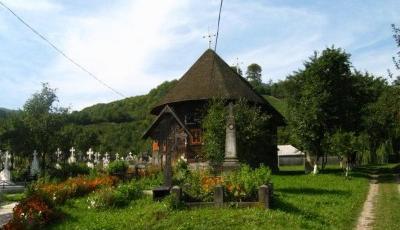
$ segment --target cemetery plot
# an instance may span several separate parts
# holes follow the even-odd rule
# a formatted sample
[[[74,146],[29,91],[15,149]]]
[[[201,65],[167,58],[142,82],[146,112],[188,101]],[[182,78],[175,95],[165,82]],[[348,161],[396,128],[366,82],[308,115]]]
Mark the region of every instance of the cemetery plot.
[[[337,229],[350,229],[354,227],[367,193],[368,187],[368,180],[365,174],[354,172],[351,180],[344,179],[340,169],[330,169],[318,176],[304,175],[303,171],[291,171],[283,171],[277,175],[272,175],[271,179],[274,183],[275,197],[270,210],[266,210],[261,208],[209,207],[191,209],[183,208],[173,208],[170,197],[158,202],[153,201],[152,196],[141,196],[131,200],[126,198],[130,202],[121,206],[111,208],[88,208],[91,196],[67,201],[66,205],[61,206],[61,210],[66,214],[67,218],[48,226],[47,229],[71,229],[78,228],[91,229],[96,228],[111,229],[174,229],[179,228],[202,229],[220,229],[221,227],[233,229],[322,229],[328,226]],[[141,186],[153,179],[137,180],[136,185]],[[158,179],[158,183],[163,182]]]

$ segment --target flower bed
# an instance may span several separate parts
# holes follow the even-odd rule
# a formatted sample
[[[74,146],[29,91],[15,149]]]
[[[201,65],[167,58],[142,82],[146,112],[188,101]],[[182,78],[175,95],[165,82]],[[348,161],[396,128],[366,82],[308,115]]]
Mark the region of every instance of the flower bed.
[[[56,205],[64,203],[68,199],[85,195],[101,187],[110,187],[116,184],[118,180],[117,178],[110,176],[91,178],[81,176],[72,178],[60,183],[38,184],[32,186],[29,192],[29,196],[20,202],[13,210],[13,219],[3,227],[6,229],[37,229],[42,227],[56,219],[60,215],[56,207]]]
[[[71,178],[62,183],[52,184],[47,184],[39,185],[35,188],[33,193],[36,193],[42,196],[46,199],[50,200],[56,204],[64,203],[68,199],[75,197],[82,196],[87,194],[102,186],[111,186],[116,184],[118,180],[116,177],[110,176],[100,177],[92,179],[86,178],[88,177],[79,176],[77,177]]]
[[[247,165],[243,165],[239,170],[219,176],[214,176],[204,171],[196,171],[192,172],[188,170],[175,173],[180,177],[174,181],[183,188],[183,197],[185,201],[209,202],[213,200],[213,195],[215,186],[220,185],[225,187],[224,194],[226,201],[233,202],[254,201],[258,201],[258,190],[261,185],[265,185],[270,183],[270,170],[264,166],[254,169],[251,168]]]

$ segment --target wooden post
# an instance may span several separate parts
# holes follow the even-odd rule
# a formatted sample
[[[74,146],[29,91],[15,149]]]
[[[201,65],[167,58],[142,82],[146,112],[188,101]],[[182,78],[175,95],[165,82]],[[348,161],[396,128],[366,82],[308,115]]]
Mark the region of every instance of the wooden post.
[[[270,208],[270,193],[269,186],[267,185],[261,185],[258,192],[259,202],[260,204],[263,208],[268,209]]]
[[[222,206],[222,205],[224,201],[223,195],[224,197],[223,187],[220,185],[218,185],[214,187],[214,202],[216,206]]]

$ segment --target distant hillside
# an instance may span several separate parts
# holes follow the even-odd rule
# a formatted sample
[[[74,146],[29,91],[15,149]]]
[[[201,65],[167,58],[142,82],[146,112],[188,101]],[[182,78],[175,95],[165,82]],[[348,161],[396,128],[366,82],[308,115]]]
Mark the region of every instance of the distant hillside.
[[[145,151],[148,146],[145,141],[140,138],[155,117],[150,114],[151,108],[167,93],[169,89],[175,85],[177,81],[165,82],[149,92],[147,95],[136,96],[105,104],[98,104],[85,108],[81,111],[73,112],[70,116],[72,125],[68,127],[68,132],[73,133],[75,141],[72,144],[79,147],[84,138],[89,138],[86,142],[88,146],[80,148],[86,148],[91,147],[98,151],[118,152],[124,154],[131,152],[140,152]],[[98,137],[96,140],[89,139],[94,134]],[[82,134],[87,135],[82,137]],[[84,146],[84,142],[81,146]]]
[[[0,108],[0,118],[4,118],[10,115],[11,114],[17,112],[14,110],[12,110],[4,108]]]
[[[267,95],[264,95],[264,98],[279,112],[287,119],[287,110],[288,110],[287,106],[287,102],[283,99],[279,99],[275,97]]]

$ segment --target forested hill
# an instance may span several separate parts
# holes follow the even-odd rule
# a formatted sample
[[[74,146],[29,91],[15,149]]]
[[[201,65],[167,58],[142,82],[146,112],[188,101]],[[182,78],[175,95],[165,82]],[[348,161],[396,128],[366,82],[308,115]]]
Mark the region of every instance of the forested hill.
[[[164,96],[168,91],[171,88],[176,84],[177,80],[167,81],[158,86],[157,88],[153,89],[146,95],[137,96],[124,99],[105,104],[106,103],[102,103],[98,104],[85,108],[78,112],[74,112],[70,115],[73,117],[75,123],[81,124],[83,125],[107,122],[119,123],[136,121],[150,118],[149,117],[149,112],[150,110],[160,98]]]
[[[0,108],[0,119],[3,118],[4,118],[17,111],[14,110],[11,110],[4,108]]]
[[[80,111],[75,111],[70,114],[70,124],[64,127],[63,132],[72,138],[65,141],[65,146],[61,147],[66,148],[73,145],[80,151],[86,151],[89,147],[97,151],[105,152],[106,151],[115,153],[118,152],[124,155],[131,151],[135,153],[146,151],[148,146],[145,141],[140,138],[154,118],[150,113],[151,108],[167,93],[169,89],[175,85],[177,80],[168,82],[164,82],[156,88],[152,90],[146,95],[136,96],[105,104],[98,104],[85,108]]]

